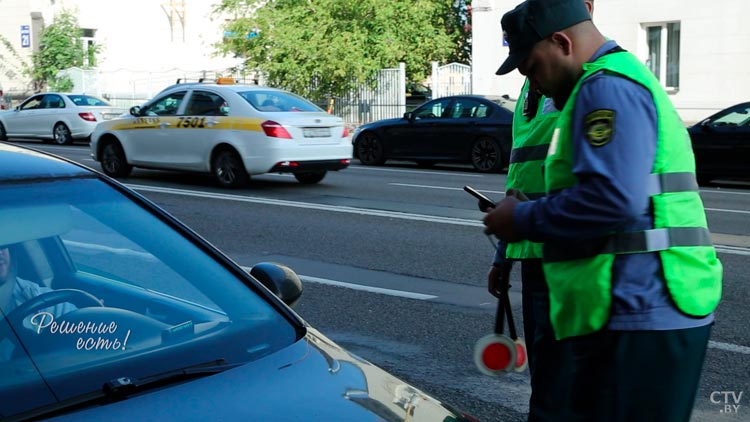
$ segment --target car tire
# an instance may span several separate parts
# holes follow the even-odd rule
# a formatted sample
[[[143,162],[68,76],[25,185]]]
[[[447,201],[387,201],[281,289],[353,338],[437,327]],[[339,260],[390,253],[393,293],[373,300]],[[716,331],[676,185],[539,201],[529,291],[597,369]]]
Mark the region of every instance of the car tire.
[[[58,123],[54,126],[53,133],[53,137],[52,139],[54,144],[61,145],[66,145],[71,144],[73,140],[71,132],[69,128],[63,123]]]
[[[495,173],[499,172],[504,168],[503,151],[499,143],[493,139],[488,137],[484,137],[476,140],[472,145],[470,153],[471,164],[477,171],[487,173]]]
[[[302,184],[314,184],[318,183],[323,180],[327,173],[327,171],[324,170],[320,171],[315,171],[294,173],[294,177]]]
[[[364,132],[358,136],[355,146],[357,156],[362,164],[367,165],[382,165],[386,162],[383,144],[377,135],[371,132]]]
[[[246,185],[249,181],[249,176],[240,157],[236,151],[228,148],[217,150],[214,155],[211,162],[211,167],[212,173],[217,181],[222,187],[229,188],[238,188]]]
[[[0,125],[0,141],[7,141],[8,139],[6,130],[3,124],[1,122]]]
[[[124,151],[119,143],[110,141],[103,146],[100,160],[102,169],[104,173],[111,177],[117,178],[126,177],[130,175],[133,169],[132,165],[128,164]]]

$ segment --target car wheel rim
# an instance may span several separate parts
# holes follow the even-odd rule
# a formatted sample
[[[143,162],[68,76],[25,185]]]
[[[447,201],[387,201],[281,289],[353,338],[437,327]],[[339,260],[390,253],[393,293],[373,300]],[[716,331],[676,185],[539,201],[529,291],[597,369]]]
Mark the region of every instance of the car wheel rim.
[[[496,164],[499,158],[499,153],[491,140],[479,140],[474,146],[472,150],[472,161],[475,167],[480,170],[488,170],[493,168]]]
[[[236,172],[236,167],[233,162],[231,158],[227,156],[222,156],[217,162],[216,174],[218,179],[224,184],[230,185],[235,182],[237,177]]]
[[[377,161],[382,154],[382,149],[380,144],[377,139],[371,136],[367,136],[362,139],[359,147],[358,154],[363,162],[369,163]]]
[[[68,131],[66,127],[61,125],[60,125],[55,128],[54,139],[57,144],[64,144],[67,142],[68,136]]]
[[[103,156],[103,166],[107,172],[112,173],[117,173],[121,166],[119,155],[113,146],[107,146],[104,151]]]

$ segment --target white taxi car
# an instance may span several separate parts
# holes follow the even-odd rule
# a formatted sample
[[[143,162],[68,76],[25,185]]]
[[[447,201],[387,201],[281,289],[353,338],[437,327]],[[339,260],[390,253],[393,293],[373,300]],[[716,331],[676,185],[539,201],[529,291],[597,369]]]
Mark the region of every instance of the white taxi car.
[[[351,140],[342,119],[327,113],[308,100],[283,90],[252,85],[201,83],[173,84],[144,105],[131,108],[130,114],[98,124],[91,137],[91,154],[106,174],[116,178],[129,176],[134,167],[211,173],[222,187],[241,187],[249,181],[250,176],[267,173],[292,173],[299,182],[307,184],[319,183],[329,171],[341,170],[349,166],[352,156]]]

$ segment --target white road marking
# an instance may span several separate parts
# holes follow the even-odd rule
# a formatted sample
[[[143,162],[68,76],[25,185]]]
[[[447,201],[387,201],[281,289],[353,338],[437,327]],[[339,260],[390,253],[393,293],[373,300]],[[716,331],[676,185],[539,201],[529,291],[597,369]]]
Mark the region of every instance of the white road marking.
[[[717,252],[725,253],[744,256],[750,256],[750,249],[738,247],[722,245],[714,245]]]
[[[750,192],[740,191],[730,191],[722,189],[721,190],[717,189],[707,190],[709,189],[701,189],[700,192],[703,193],[725,194],[734,195],[750,195]]]
[[[341,287],[374,293],[400,297],[419,300],[431,300],[437,298],[437,296],[398,290],[381,288],[338,281],[322,278],[300,275],[300,278],[304,281]]]
[[[750,214],[750,211],[740,210],[721,209],[711,208],[705,208],[706,211],[711,211],[722,212],[731,213],[746,214]]]
[[[449,187],[438,186],[424,185],[408,184],[398,183],[389,183],[389,185],[407,187],[411,187],[429,189],[444,190],[459,191],[463,191],[463,188]],[[477,189],[477,191],[485,193],[498,194],[505,194],[505,191],[501,191],[485,190]]]
[[[438,296],[417,293],[399,290],[387,289],[356,284],[309,276],[300,275],[300,279],[304,281],[309,282],[329,285],[374,293],[419,300],[430,300],[438,298]],[[714,341],[710,341],[707,347],[725,351],[750,355],[750,347],[728,343]]]
[[[427,222],[459,225],[477,227],[483,227],[482,221],[448,217],[432,216],[402,212],[368,209],[345,206],[326,205],[293,201],[225,194],[150,186],[128,184],[127,186],[136,190],[197,197],[211,198],[269,205],[275,205],[336,212],[392,218]]]
[[[373,293],[399,297],[426,301],[438,298],[438,296],[424,294],[399,290],[381,288],[321,278],[303,275],[299,275],[300,279],[307,282],[329,285]],[[750,347],[728,343],[714,341],[710,341],[707,347],[725,351],[750,355]],[[249,271],[251,267],[242,267]]]
[[[378,167],[360,166],[351,166],[346,170],[363,170],[374,171],[387,172],[410,173],[424,174],[435,175],[445,175],[465,177],[476,178],[485,178],[487,175],[478,174],[464,173],[459,171],[455,172],[422,171],[416,170],[407,170],[387,168]]]
[[[196,197],[210,198],[268,205],[288,206],[289,207],[356,214],[425,222],[443,224],[449,224],[473,227],[485,227],[479,219],[473,220],[459,218],[434,216],[402,212],[379,210],[341,206],[329,205],[283,200],[227,194],[152,186],[128,184],[127,186],[135,190],[146,191]],[[741,255],[750,255],[750,249],[734,247],[725,245],[715,245],[717,251],[730,254]]]
[[[262,176],[281,177],[284,178],[292,178],[294,177],[293,174],[283,173],[270,173],[261,175]]]
[[[412,184],[398,183],[389,183],[389,185],[405,187],[412,187],[422,189],[450,190],[455,191],[463,190],[462,188],[448,187],[441,186],[423,185]],[[733,213],[750,214],[750,211],[742,210],[721,209],[713,208],[705,208],[706,211],[711,211]],[[485,193],[501,194],[505,194],[505,191],[501,191],[485,190],[477,189],[477,191]],[[739,194],[746,194],[741,192],[736,192]],[[726,193],[731,193],[729,192],[723,192]]]
[[[727,343],[713,341],[709,341],[709,348],[712,348],[732,352],[736,353],[740,353],[750,355],[750,347],[738,345]]]

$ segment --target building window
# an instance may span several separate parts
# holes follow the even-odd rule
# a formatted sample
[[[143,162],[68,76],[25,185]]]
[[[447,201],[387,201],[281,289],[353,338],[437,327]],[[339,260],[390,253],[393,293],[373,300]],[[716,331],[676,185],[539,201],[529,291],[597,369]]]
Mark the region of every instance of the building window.
[[[96,29],[86,28],[81,28],[81,40],[84,51],[84,66],[89,67],[94,67],[97,65],[96,60],[96,54],[98,49],[96,45],[95,40]]]
[[[645,26],[648,48],[648,54],[647,65],[657,78],[666,88],[679,89],[680,40],[680,22],[670,22],[656,25],[650,24]]]

